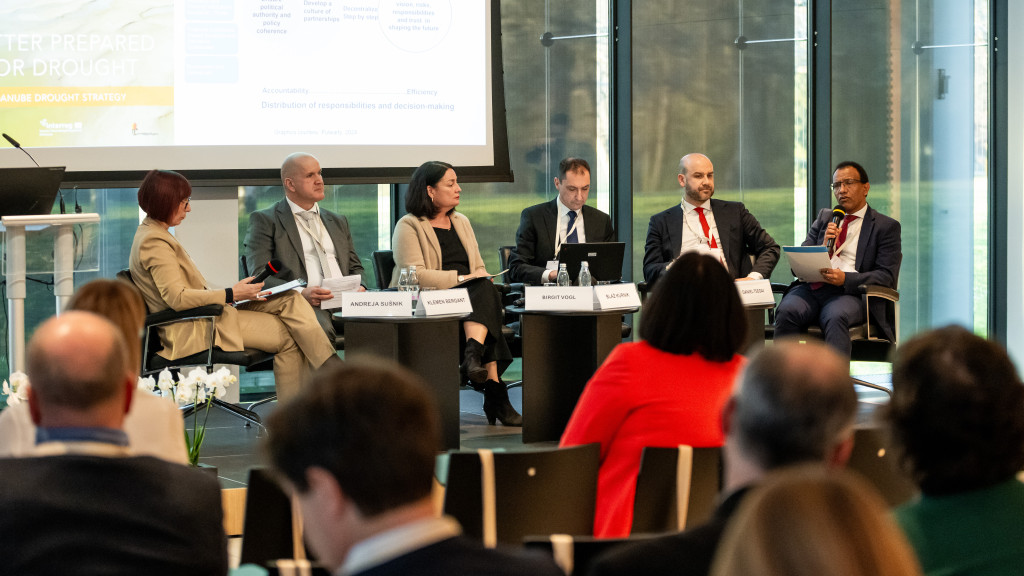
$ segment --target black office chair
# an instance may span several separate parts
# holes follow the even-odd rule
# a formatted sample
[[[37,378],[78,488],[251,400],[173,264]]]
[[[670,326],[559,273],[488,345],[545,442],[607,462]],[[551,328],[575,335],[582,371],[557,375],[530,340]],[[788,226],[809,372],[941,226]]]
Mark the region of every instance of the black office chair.
[[[656,537],[650,534],[632,535],[628,538],[596,538],[592,536],[575,536],[563,534],[555,534],[548,536],[532,536],[525,538],[523,543],[525,548],[543,551],[552,556],[557,565],[569,576],[588,574],[590,567],[595,559],[605,552],[623,545]]]
[[[267,567],[281,559],[296,559],[303,560],[313,558],[312,554],[304,544],[301,531],[294,522],[297,512],[292,506],[291,501],[287,495],[263,468],[251,468],[249,474],[246,489],[246,500],[243,524],[243,537],[240,555],[240,564],[254,564]]]
[[[390,283],[396,264],[393,257],[393,252],[390,250],[378,250],[372,252],[372,260],[375,278],[379,291],[387,289]]]
[[[855,429],[853,450],[846,467],[860,474],[873,485],[891,508],[900,505],[914,498],[920,491],[909,475],[901,469],[892,452],[888,449],[884,431],[879,427],[872,425],[861,425]]]
[[[144,327],[141,375],[146,376],[158,373],[166,369],[176,374],[183,367],[204,366],[209,372],[215,364],[237,365],[250,370],[260,365],[272,365],[273,354],[259,350],[248,348],[234,352],[225,351],[214,345],[216,320],[223,312],[223,305],[216,304],[198,307],[180,311],[168,310],[146,315]],[[156,328],[185,321],[198,321],[209,322],[208,340],[210,344],[207,349],[175,360],[168,360],[157,353],[163,348]],[[212,405],[258,426],[263,426],[260,416],[254,411],[214,398]],[[135,286],[130,270],[124,269],[117,273],[118,278]],[[196,409],[195,405],[184,412],[186,416]]]
[[[632,534],[680,531],[687,527],[705,522],[712,516],[716,500],[722,488],[722,460],[720,447],[695,448],[685,445],[674,447],[644,447],[637,482],[634,502]]]
[[[867,317],[864,323],[850,326],[849,333],[852,346],[851,361],[886,362],[897,345],[899,334],[899,294],[897,290],[882,286],[865,284],[858,287],[867,309]],[[891,303],[886,307],[892,312],[887,312],[893,323],[895,340],[891,341],[884,337],[877,319],[872,320],[870,312],[871,298],[881,298]],[[884,392],[891,397],[891,390],[883,386],[857,378],[852,378],[855,384]],[[813,325],[807,328],[806,334],[820,340],[824,337],[820,326]],[[766,338],[774,337],[775,310],[769,316],[772,326],[765,325]],[[772,288],[775,293],[784,293],[789,286],[773,283]]]
[[[450,452],[443,512],[457,518],[467,536],[483,540],[484,546],[493,547],[500,543],[519,546],[527,535],[567,534],[591,535],[593,531],[600,450],[598,443],[582,446],[548,449],[534,451],[496,452],[489,450]]]

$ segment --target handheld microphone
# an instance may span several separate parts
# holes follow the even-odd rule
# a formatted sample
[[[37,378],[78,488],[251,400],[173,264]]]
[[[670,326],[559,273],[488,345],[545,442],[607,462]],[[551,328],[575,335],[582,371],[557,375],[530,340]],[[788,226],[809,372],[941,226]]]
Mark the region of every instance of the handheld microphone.
[[[831,222],[838,226],[841,221],[845,218],[846,214],[844,210],[839,206],[835,206],[832,213],[832,217]],[[827,250],[831,253],[834,247],[834,245],[837,237],[833,237],[828,240],[826,244]]]
[[[25,153],[33,162],[38,168],[40,166],[36,160],[32,156],[28,151],[21,147],[21,145],[13,138],[4,132],[2,135],[11,145]]]
[[[266,265],[253,279],[250,283],[259,283],[272,276],[280,275],[285,269],[285,268],[279,259],[271,259]]]

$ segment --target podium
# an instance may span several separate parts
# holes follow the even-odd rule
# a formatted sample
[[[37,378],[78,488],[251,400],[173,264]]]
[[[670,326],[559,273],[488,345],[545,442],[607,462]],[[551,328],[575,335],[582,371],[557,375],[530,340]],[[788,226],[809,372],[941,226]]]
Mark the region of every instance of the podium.
[[[26,242],[30,227],[56,228],[53,250],[53,264],[55,305],[57,314],[63,311],[74,291],[74,249],[73,226],[83,224],[99,223],[100,217],[96,213],[26,216],[4,216],[0,221],[5,229],[5,246],[8,317],[9,371],[25,371],[25,300],[27,296],[27,269]]]

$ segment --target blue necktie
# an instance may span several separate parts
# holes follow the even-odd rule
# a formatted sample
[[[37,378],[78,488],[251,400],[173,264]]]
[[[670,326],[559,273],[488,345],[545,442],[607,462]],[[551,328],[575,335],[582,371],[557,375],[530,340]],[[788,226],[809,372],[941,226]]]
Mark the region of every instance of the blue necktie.
[[[568,216],[569,220],[568,221],[567,230],[571,230],[566,239],[566,243],[579,243],[577,231],[573,228],[578,214],[574,211],[569,211]]]

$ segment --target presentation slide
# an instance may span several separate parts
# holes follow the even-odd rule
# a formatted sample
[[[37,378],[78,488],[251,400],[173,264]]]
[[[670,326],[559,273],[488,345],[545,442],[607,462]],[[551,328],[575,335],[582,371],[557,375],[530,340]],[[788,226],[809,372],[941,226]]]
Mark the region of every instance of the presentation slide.
[[[80,0],[4,0],[0,11],[0,127],[44,165],[66,165],[69,172],[142,171],[155,167],[183,170],[238,170],[275,168],[290,151],[303,150],[320,155],[325,168],[361,168],[415,166],[428,159],[443,159],[462,166],[494,165],[490,2],[477,0],[120,0],[111,3]],[[29,158],[0,140],[0,167],[25,166]]]

